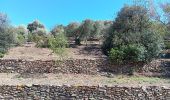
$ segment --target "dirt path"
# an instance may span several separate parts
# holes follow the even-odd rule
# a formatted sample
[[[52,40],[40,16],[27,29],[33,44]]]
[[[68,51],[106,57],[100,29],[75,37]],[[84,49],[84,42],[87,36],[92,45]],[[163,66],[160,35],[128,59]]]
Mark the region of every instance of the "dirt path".
[[[29,86],[33,84],[38,85],[55,85],[59,86],[64,85],[83,86],[103,86],[105,85],[110,86],[114,86],[114,85],[130,87],[145,86],[161,86],[170,87],[170,79],[151,78],[145,77],[139,77],[135,76],[131,77],[123,76],[116,76],[112,78],[105,77],[103,76],[85,75],[80,74],[76,75],[70,74],[51,74],[27,75],[20,75],[16,73],[0,73],[0,85],[27,85]]]

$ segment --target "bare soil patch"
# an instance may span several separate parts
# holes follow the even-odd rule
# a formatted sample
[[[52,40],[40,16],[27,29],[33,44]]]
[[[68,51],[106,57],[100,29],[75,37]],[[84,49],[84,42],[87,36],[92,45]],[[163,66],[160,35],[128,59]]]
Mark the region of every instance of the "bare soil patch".
[[[54,60],[62,58],[58,55],[53,53],[52,50],[51,50],[47,48],[39,48],[35,47],[35,43],[31,43],[29,44],[24,44],[23,46],[17,47],[16,47],[9,49],[8,53],[2,58],[5,59],[16,59],[33,60]],[[96,59],[105,57],[107,56],[103,55],[99,44],[91,43],[93,44],[88,43],[86,46],[86,44],[80,45],[82,46],[77,46],[73,44],[68,48],[66,48],[65,54],[63,58],[68,59]]]

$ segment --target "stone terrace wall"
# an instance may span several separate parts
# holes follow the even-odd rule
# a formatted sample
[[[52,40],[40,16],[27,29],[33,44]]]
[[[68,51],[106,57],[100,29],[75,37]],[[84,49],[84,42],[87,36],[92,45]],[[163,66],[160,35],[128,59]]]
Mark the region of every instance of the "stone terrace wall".
[[[51,61],[53,60],[47,61],[40,61],[42,60],[34,61],[16,60],[17,59],[9,60],[11,59],[3,60],[1,58],[0,63],[0,73],[15,73],[13,72],[22,73],[59,73],[70,74],[68,73],[77,74],[85,74],[89,75],[100,74],[103,72],[122,73],[128,73],[132,71],[131,68],[136,67],[134,68],[138,67],[131,64],[127,64],[124,66],[119,66],[111,64],[107,59],[87,60],[89,59],[77,59],[58,61]],[[154,63],[150,65],[142,67],[144,68],[139,70],[142,72],[143,71],[150,72],[148,71],[152,72],[165,73],[163,72],[168,71],[170,72],[170,70],[167,70],[168,66],[165,71],[165,69],[164,70],[162,64],[163,62],[159,63]],[[137,66],[144,66],[141,64]]]
[[[117,86],[112,87],[108,87],[88,86],[48,86],[34,85],[32,86],[0,86],[0,100],[44,100],[87,100],[91,99],[100,100],[142,100],[170,100],[170,89],[166,89],[161,87],[148,87],[144,88],[140,87],[141,88],[127,87],[115,87]]]
[[[100,72],[106,71],[118,72],[119,68],[118,70],[119,67],[117,67],[113,68],[112,64],[109,63],[108,60],[104,59],[92,60],[84,59],[80,59],[57,61],[51,61],[53,60],[47,61],[40,61],[42,60],[37,61],[33,61],[17,60],[13,60],[7,59],[9,60],[0,60],[0,73],[11,73],[15,72],[20,73],[62,73],[67,74],[71,73],[78,74],[96,74]],[[127,68],[126,69],[127,71]]]
[[[104,68],[104,66],[108,66],[108,64],[104,59],[102,60],[91,60],[82,59],[78,60],[73,60],[55,61],[52,60],[48,61],[40,61],[42,60],[34,61],[16,60],[0,60],[0,73],[11,73],[15,72],[20,73],[62,73],[66,74],[71,73],[78,74],[82,73],[83,74],[95,74],[101,69],[99,68]]]

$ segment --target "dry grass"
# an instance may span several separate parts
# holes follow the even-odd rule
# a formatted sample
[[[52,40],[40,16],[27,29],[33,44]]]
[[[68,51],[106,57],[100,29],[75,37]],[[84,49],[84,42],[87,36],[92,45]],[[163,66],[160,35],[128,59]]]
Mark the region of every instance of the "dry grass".
[[[73,47],[67,48],[66,49],[63,54],[65,55],[63,56],[54,54],[54,53],[51,52],[53,51],[47,48],[39,48],[35,47],[35,43],[31,44],[25,44],[25,45],[21,47],[17,47],[11,48],[8,52],[3,58],[4,59],[16,59],[33,60],[54,60],[63,58],[66,59],[71,59],[69,58],[76,59],[97,59],[102,57],[106,57],[102,54],[100,47],[100,45],[94,44],[92,47],[89,43],[87,46],[85,44],[80,46]]]
[[[112,78],[105,77],[103,76],[91,75],[77,74],[79,75],[73,74],[39,74],[27,75],[27,77],[20,75],[16,73],[9,73],[11,74],[4,73],[0,73],[0,77],[1,77],[0,81],[0,85],[6,84],[7,85],[30,85],[34,84],[47,85],[64,85],[83,86],[103,86],[105,85],[110,86],[114,86],[114,85],[130,87],[147,86],[161,86],[170,87],[170,79],[154,78],[153,76],[152,78],[140,76],[125,76],[119,75]]]

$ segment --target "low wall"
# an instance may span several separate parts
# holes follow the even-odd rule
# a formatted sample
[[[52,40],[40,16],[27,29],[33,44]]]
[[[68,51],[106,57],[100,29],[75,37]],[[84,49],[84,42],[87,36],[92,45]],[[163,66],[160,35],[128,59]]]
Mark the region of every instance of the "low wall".
[[[132,68],[136,68],[140,65],[139,72],[146,72],[161,73],[166,73],[170,72],[170,70],[169,66],[165,63],[163,62],[157,62],[157,61],[147,65],[148,66],[141,67],[144,65],[140,64],[137,64],[139,65],[135,66],[131,64],[127,64],[123,66],[114,65],[110,63],[107,59],[99,59],[95,60],[81,59],[77,59],[58,61],[51,61],[53,60],[47,61],[40,61],[42,60],[34,61],[16,60],[17,59],[9,60],[11,59],[5,60],[0,59],[0,73],[15,73],[13,72],[22,73],[58,73],[71,74],[69,73],[76,74],[85,74],[89,75],[100,74],[103,72],[120,73],[130,73],[132,70]],[[164,63],[164,67],[163,68],[163,63]]]
[[[88,86],[48,86],[35,85],[31,86],[0,86],[0,99],[10,100],[81,100],[87,100],[91,99],[100,100],[142,100],[169,100],[170,98],[170,89],[166,89],[161,87],[148,87],[144,88],[140,87],[141,88],[127,87],[108,87]]]
[[[12,60],[8,59],[9,60],[0,60],[0,72],[3,73],[11,73],[15,72],[20,73],[62,73],[67,74],[71,73],[76,74],[97,74],[100,72],[110,71],[111,72],[118,72],[119,69],[120,71],[120,67],[114,66],[112,66],[108,60],[104,59],[91,60],[85,59],[75,59],[71,60],[55,61],[52,60],[48,61],[43,61],[39,60],[35,61],[15,60],[16,59]],[[125,67],[126,71],[128,71],[127,67],[126,69]]]
[[[22,73],[62,73],[67,74],[71,73],[78,74],[82,73],[83,74],[97,74],[100,68],[104,68],[105,64],[107,67],[105,60],[88,60],[84,59],[76,60],[72,60],[54,61],[53,60],[47,61],[43,61],[39,60],[35,61],[15,60],[16,59],[12,60],[8,59],[9,60],[0,60],[0,72],[3,73],[15,73],[13,72]]]

